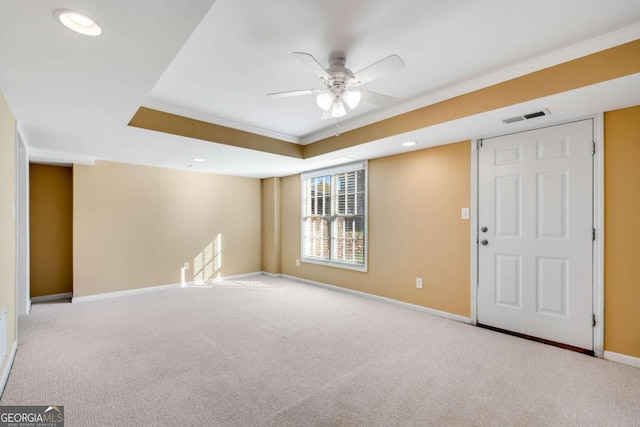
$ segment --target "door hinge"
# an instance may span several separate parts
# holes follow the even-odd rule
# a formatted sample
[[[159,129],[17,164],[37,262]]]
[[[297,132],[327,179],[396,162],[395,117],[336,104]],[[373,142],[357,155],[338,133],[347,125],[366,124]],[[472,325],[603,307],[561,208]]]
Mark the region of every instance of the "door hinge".
[[[594,228],[592,228],[592,240],[595,241],[596,239],[596,229]]]
[[[596,315],[594,314],[592,314],[592,327],[595,327],[596,325]]]
[[[478,140],[477,143],[477,147],[478,149],[482,147],[483,146],[483,142],[482,140]]]
[[[596,153],[596,142],[594,142],[596,141],[592,142],[592,154],[595,155]]]

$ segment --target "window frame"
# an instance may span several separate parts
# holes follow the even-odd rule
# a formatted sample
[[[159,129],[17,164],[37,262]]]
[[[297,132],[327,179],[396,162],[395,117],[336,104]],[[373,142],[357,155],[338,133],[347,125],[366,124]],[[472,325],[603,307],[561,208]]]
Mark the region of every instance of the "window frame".
[[[368,243],[369,239],[368,224],[368,163],[366,160],[305,172],[300,175],[301,188],[300,192],[301,196],[300,203],[301,210],[300,227],[300,261],[304,263],[320,265],[362,272],[368,272]],[[364,242],[363,247],[364,251],[363,264],[358,264],[336,260],[332,260],[332,251],[333,241],[332,231],[334,219],[338,217],[334,210],[335,203],[334,196],[334,175],[342,173],[359,171],[363,169],[364,175],[364,210],[363,214],[364,222],[363,226]],[[307,199],[305,182],[310,179],[321,177],[329,175],[331,184],[329,221],[328,225],[329,231],[328,243],[329,251],[329,259],[312,258],[305,256],[305,203]]]

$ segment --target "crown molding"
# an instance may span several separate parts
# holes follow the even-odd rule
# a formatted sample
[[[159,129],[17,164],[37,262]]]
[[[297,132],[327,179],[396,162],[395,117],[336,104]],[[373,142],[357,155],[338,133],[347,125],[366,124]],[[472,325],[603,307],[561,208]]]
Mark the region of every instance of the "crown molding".
[[[142,106],[152,109],[189,118],[213,124],[264,136],[292,143],[299,144],[300,142],[299,138],[289,135],[235,121],[226,119],[203,113],[192,111],[188,109],[167,104],[156,100],[149,99],[144,102]]]
[[[528,74],[633,41],[640,38],[640,22],[609,33],[508,67],[440,90],[420,95],[383,110],[379,110],[365,116],[361,116],[341,123],[341,133],[369,125],[373,123],[468,93]],[[305,145],[334,136],[335,128],[325,128],[318,131],[299,137],[299,143]]]
[[[95,162],[95,157],[74,153],[62,152],[39,149],[29,148],[29,159],[30,163],[57,165],[71,165],[75,164],[88,165],[93,165]]]

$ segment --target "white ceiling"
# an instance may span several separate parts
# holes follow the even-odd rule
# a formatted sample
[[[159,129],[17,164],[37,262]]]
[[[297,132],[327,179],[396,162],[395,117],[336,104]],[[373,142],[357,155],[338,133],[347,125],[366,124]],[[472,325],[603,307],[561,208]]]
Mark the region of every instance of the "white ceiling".
[[[354,72],[395,52],[404,59],[407,68],[370,83],[365,88],[400,98],[398,105],[385,109],[363,104],[341,120],[342,132],[640,37],[640,3],[636,0],[540,0],[536,2],[515,2],[507,0],[429,2],[422,0],[280,0],[272,3],[261,0],[140,0],[132,1],[64,0],[0,0],[0,85],[31,152],[40,159],[89,160],[93,158],[166,167],[197,170],[254,177],[281,176],[328,165],[337,157],[372,158],[408,150],[399,143],[410,138],[419,142],[413,149],[471,138],[489,136],[534,125],[529,122],[504,127],[501,119],[547,107],[553,114],[534,123],[544,124],[640,103],[640,78],[636,75],[397,136],[305,160],[296,159],[129,127],[127,123],[141,105],[303,144],[334,135],[336,122],[322,119],[313,97],[272,99],[266,93],[319,87],[317,78],[290,54],[294,51],[309,52],[326,66],[331,51],[345,51],[348,65]],[[76,9],[95,18],[105,30],[102,36],[90,39],[71,32],[54,20],[53,11],[60,8]],[[203,164],[193,164],[192,157],[206,158]]]

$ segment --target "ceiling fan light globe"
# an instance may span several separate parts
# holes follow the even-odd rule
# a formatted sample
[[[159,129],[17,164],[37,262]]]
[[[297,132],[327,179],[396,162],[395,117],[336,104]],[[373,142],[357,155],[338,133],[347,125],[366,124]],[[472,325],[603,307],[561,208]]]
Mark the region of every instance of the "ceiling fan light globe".
[[[345,92],[343,96],[344,102],[348,105],[351,110],[355,109],[359,104],[361,100],[362,96],[362,95],[361,91],[357,90],[350,90]]]
[[[346,115],[346,110],[343,103],[341,102],[334,102],[331,106],[331,117],[336,118],[342,117]]]
[[[332,96],[328,93],[322,93],[317,96],[316,100],[318,107],[324,111],[328,111],[332,106],[333,101]]]

